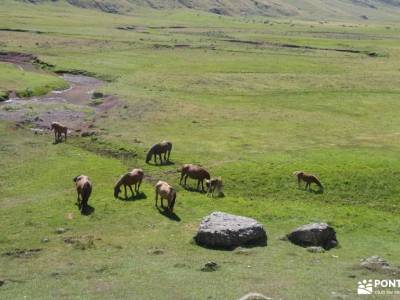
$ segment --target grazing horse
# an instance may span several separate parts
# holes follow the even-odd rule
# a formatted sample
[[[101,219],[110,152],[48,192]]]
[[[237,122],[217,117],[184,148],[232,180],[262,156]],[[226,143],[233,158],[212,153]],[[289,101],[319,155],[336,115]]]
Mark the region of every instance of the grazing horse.
[[[297,176],[298,184],[299,188],[302,181],[303,181],[306,183],[305,188],[311,190],[311,186],[310,188],[311,183],[314,183],[319,186],[319,187],[321,191],[324,189],[319,179],[315,176],[311,174],[308,174],[302,171],[297,171],[293,173],[293,175]]]
[[[174,188],[170,186],[167,182],[163,181],[158,181],[156,185],[155,186],[155,206],[158,207],[158,197],[160,194],[161,202],[161,207],[164,208],[163,201],[163,199],[167,199],[168,204],[167,209],[172,213],[174,208],[176,197],[176,192]]]
[[[87,176],[83,175],[81,175],[76,177],[72,180],[76,183],[76,188],[78,196],[77,200],[78,206],[82,214],[84,213],[88,205],[88,201],[92,191],[92,184]]]
[[[121,192],[121,188],[120,188],[123,184],[125,191],[125,199],[127,199],[127,191],[126,187],[128,186],[131,191],[132,195],[133,196],[134,196],[134,192],[132,189],[132,185],[135,185],[135,191],[138,195],[139,189],[143,179],[144,175],[144,173],[142,169],[133,169],[132,171],[122,175],[114,187],[114,198],[118,198],[119,193]]]
[[[162,154],[163,154],[165,162],[169,160],[172,148],[172,143],[167,141],[163,141],[163,142],[153,145],[150,149],[147,155],[146,159],[146,163],[149,163],[153,155],[154,157],[154,162],[156,165],[157,161],[156,158],[157,154],[159,156],[160,164],[162,164],[163,163],[162,158]]]
[[[211,194],[212,197],[214,197],[214,192],[216,191],[218,197],[222,195],[223,195],[223,183],[221,177],[216,177],[218,178],[213,178],[209,180],[207,179],[205,180],[207,188],[207,196],[209,196]]]
[[[180,184],[182,184],[182,180],[184,179],[184,183],[186,187],[186,182],[188,177],[194,179],[198,181],[197,186],[197,190],[199,190],[200,182],[202,187],[202,191],[204,192],[204,180],[206,179],[210,180],[210,176],[209,172],[202,167],[196,165],[190,164],[186,164],[181,168],[180,172],[181,172]]]
[[[55,138],[55,143],[62,140],[62,134],[64,134],[65,141],[67,141],[67,136],[68,128],[60,123],[58,122],[52,122],[51,125],[51,130],[54,130]]]

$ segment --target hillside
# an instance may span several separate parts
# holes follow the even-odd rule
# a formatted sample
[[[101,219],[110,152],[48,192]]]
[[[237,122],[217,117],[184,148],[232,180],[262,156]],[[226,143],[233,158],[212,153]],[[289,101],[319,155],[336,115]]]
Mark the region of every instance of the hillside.
[[[171,9],[182,8],[199,10],[221,15],[252,15],[280,17],[285,16],[310,19],[358,19],[397,20],[400,13],[400,0],[334,0],[330,1],[316,0],[285,0],[281,1],[271,0],[228,0],[224,1],[214,0],[51,0],[21,0],[28,3],[56,2],[66,2],[74,6],[85,8],[98,9],[110,13],[119,13],[124,14],[134,12],[138,9],[142,8],[161,9]]]

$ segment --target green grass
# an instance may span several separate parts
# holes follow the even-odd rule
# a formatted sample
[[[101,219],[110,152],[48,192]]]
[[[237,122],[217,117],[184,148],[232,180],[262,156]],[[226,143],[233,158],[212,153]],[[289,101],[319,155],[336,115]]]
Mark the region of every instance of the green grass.
[[[0,63],[0,97],[5,97],[7,91],[15,91],[19,97],[30,97],[43,95],[53,90],[59,90],[67,88],[68,84],[62,79],[56,76],[43,73],[42,74],[35,72],[26,71],[14,65],[6,63]]]
[[[102,134],[93,138],[71,138],[67,144],[52,145],[52,135],[34,135],[27,130],[16,130],[11,123],[0,122],[0,228],[0,254],[14,249],[43,248],[41,252],[30,258],[12,258],[0,255],[0,277],[11,280],[0,288],[0,298],[67,299],[236,299],[250,291],[258,291],[276,299],[331,299],[335,292],[354,300],[357,281],[366,278],[381,278],[387,275],[354,269],[360,258],[379,255],[399,265],[399,161],[400,64],[399,23],[377,23],[292,21],[274,18],[267,25],[261,18],[251,22],[241,18],[219,17],[191,11],[142,11],[128,15],[113,15],[56,4],[29,6],[8,1],[0,14],[0,27],[36,30],[42,34],[0,31],[0,51],[28,52],[55,66],[53,70],[82,70],[108,80],[99,92],[117,96],[122,104],[110,110],[105,118],[96,118],[95,126]],[[253,217],[265,225],[269,238],[268,247],[250,249],[249,255],[203,249],[193,244],[191,240],[202,217],[216,210]],[[176,212],[181,222],[168,219],[155,209],[153,187],[147,180],[143,187],[147,199],[126,202],[113,199],[112,187],[119,175],[134,167],[141,167],[155,179],[166,179],[178,189]],[[296,226],[315,221],[324,221],[335,227],[341,247],[323,254],[313,254],[278,239]],[[199,163],[224,180],[226,198],[211,199],[197,193],[190,193],[179,187],[176,169],[183,163]],[[53,87],[61,83],[57,77],[21,71],[9,65],[0,64],[8,72],[0,72],[0,90]],[[90,204],[96,209],[90,217],[81,216],[74,204],[75,194],[72,178],[81,173],[89,175],[95,184]],[[172,165],[160,167],[144,164],[145,151],[155,142],[165,139],[173,141]],[[326,188],[322,195],[298,190],[292,172],[301,169],[317,174]],[[333,51],[286,48],[281,44],[288,44],[335,49],[355,49],[364,53],[356,54]],[[199,270],[209,259],[218,262],[222,266],[216,273],[204,273]],[[77,247],[65,243],[63,239],[70,236],[83,239]],[[231,42],[226,40],[241,40],[265,42],[261,45]],[[115,28],[135,24],[139,29],[130,31]],[[69,228],[60,236],[54,232],[57,227]],[[162,248],[165,254],[153,255],[151,250]],[[123,159],[125,153],[137,153],[134,158]],[[371,51],[378,53],[379,57],[370,57],[364,54]],[[84,248],[92,239],[87,236],[93,236],[94,247]],[[186,28],[153,28],[176,25]],[[47,110],[44,104],[34,109]],[[75,105],[74,110],[89,110]],[[40,243],[46,236],[50,243]]]

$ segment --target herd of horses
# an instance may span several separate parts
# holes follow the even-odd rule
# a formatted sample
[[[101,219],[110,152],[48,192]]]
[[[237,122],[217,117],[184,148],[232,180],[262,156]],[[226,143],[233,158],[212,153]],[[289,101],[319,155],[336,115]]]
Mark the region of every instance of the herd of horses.
[[[205,193],[204,182],[207,188],[207,196],[223,196],[223,183],[221,177],[211,177],[209,172],[202,166],[191,164],[185,164],[177,171],[181,173],[179,185],[187,186],[187,178],[197,180],[197,190]],[[122,175],[116,183],[114,187],[114,197],[118,199],[123,185],[124,189],[125,199],[128,199],[127,186],[131,192],[132,196],[139,195],[140,187],[145,175],[143,169],[133,169],[132,171]],[[160,197],[161,203],[161,207],[171,213],[173,213],[176,197],[176,191],[169,183],[160,180],[155,185],[155,206],[158,207],[158,198]],[[79,175],[72,180],[76,183],[76,189],[78,196],[77,203],[82,215],[87,211],[89,198],[92,191],[92,184],[87,175]],[[145,163],[149,163],[153,157],[156,165],[158,156],[160,164],[169,162],[172,149],[172,143],[167,141],[163,141],[152,146],[148,152]],[[323,191],[323,186],[318,178],[312,174],[308,174],[302,171],[297,171],[292,174],[297,177],[299,188],[302,182],[305,182],[305,189],[311,189],[311,184],[314,183]],[[57,122],[53,122],[50,129],[54,130],[55,138],[55,143],[60,142],[63,135],[66,142],[68,129],[67,127]],[[165,208],[163,202],[164,198],[167,202],[167,206]],[[134,191],[132,188],[134,185]]]

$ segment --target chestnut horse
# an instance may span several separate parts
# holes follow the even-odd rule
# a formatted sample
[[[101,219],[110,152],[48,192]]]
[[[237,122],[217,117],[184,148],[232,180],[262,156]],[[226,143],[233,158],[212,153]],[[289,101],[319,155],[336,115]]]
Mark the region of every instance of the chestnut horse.
[[[67,136],[68,128],[60,123],[58,122],[52,122],[51,125],[51,130],[54,130],[55,138],[55,143],[62,140],[62,134],[64,134],[65,141],[67,141]]]
[[[308,174],[302,171],[297,171],[292,174],[295,175],[297,178],[299,188],[302,181],[306,182],[305,189],[311,189],[310,185],[312,184],[310,183],[315,183],[319,187],[321,191],[324,189],[319,179],[315,176],[311,174]]]
[[[170,186],[167,182],[163,181],[158,181],[156,185],[155,186],[155,204],[157,208],[158,206],[158,197],[160,194],[161,202],[161,207],[164,208],[163,201],[163,199],[167,199],[168,204],[167,208],[171,214],[173,211],[176,199],[176,192],[174,188]]]
[[[134,196],[134,192],[132,189],[132,185],[135,185],[135,191],[138,195],[139,189],[143,179],[144,175],[144,173],[142,169],[133,169],[132,171],[122,175],[114,187],[114,198],[118,198],[120,191],[121,193],[121,188],[119,188],[123,185],[124,186],[125,194],[125,199],[127,199],[127,191],[126,187],[128,186],[131,191],[132,195],[133,196]]]
[[[83,175],[79,175],[81,176],[76,176],[73,180],[76,184],[76,188],[78,196],[77,200],[78,206],[82,214],[84,213],[88,205],[88,201],[92,191],[92,184],[87,176]]]
[[[204,180],[206,179],[210,180],[210,175],[208,171],[202,167],[196,165],[190,164],[186,164],[181,168],[180,172],[181,172],[180,184],[182,184],[182,180],[184,179],[184,183],[186,187],[186,182],[188,177],[197,180],[197,190],[199,190],[200,182],[201,184],[203,193],[205,191],[204,188]]]
[[[165,163],[166,162],[169,161],[172,148],[172,143],[167,141],[163,141],[152,146],[149,151],[146,158],[146,163],[149,163],[153,155],[154,157],[154,163],[157,164],[156,158],[158,154],[161,165],[163,163],[162,156],[163,153]]]

